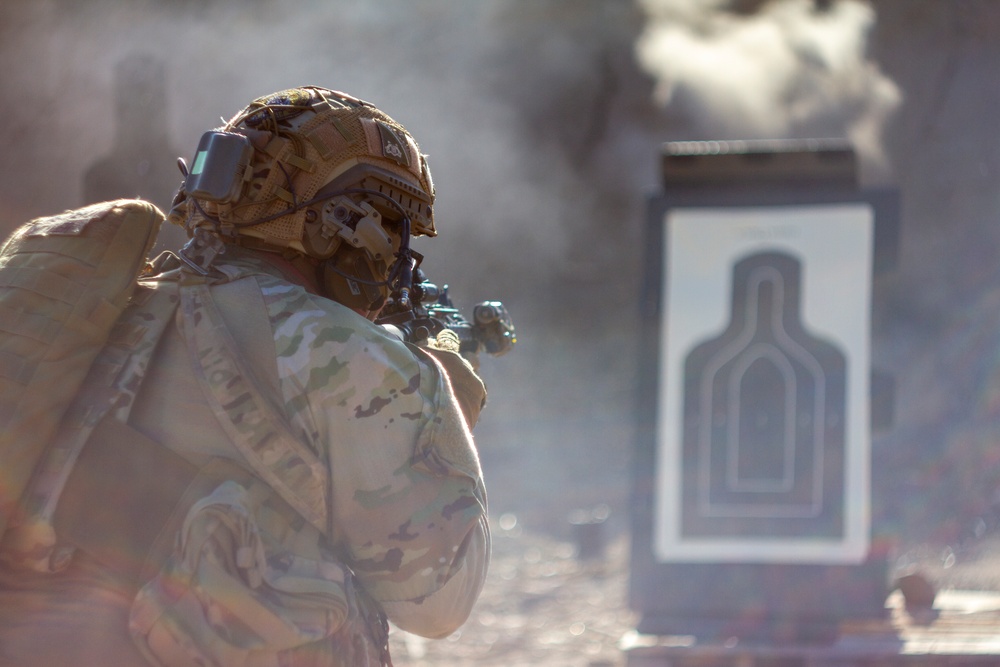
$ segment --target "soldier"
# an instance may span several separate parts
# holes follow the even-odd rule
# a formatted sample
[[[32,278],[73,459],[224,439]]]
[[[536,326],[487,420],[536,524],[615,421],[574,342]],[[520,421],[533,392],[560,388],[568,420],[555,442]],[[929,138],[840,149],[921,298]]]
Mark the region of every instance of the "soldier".
[[[95,367],[121,357],[112,408],[77,455],[50,456],[31,493],[55,506],[55,542],[42,548],[8,536],[0,579],[0,657],[5,665],[389,665],[386,620],[423,637],[443,638],[464,623],[483,585],[489,558],[489,533],[482,476],[471,433],[485,400],[485,388],[447,329],[422,347],[402,341],[372,321],[390,296],[402,302],[417,258],[408,246],[410,235],[434,236],[433,185],[425,158],[405,128],[367,102],[326,88],[302,87],[256,99],[219,130],[206,133],[167,219],[184,226],[191,239],[181,251],[159,255],[143,276],[115,338]],[[17,568],[18,560],[38,562],[43,551],[46,575]],[[97,406],[108,394],[85,385]]]

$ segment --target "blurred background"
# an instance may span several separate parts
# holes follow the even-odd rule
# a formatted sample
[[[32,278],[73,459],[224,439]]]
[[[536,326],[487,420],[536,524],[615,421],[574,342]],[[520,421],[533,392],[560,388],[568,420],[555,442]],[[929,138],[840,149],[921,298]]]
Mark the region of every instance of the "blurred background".
[[[491,399],[477,430],[494,516],[515,517],[527,528],[559,535],[575,511],[596,512],[615,531],[627,531],[636,369],[643,362],[635,339],[646,199],[660,187],[659,154],[662,142],[680,140],[839,137],[855,142],[863,187],[897,186],[902,204],[900,263],[878,285],[874,358],[897,381],[893,425],[875,439],[875,532],[899,541],[901,553],[953,554],[990,535],[1000,495],[1000,273],[996,259],[1000,248],[1000,4],[989,0],[311,0],[4,0],[0,5],[0,222],[4,233],[33,217],[119,196],[144,196],[165,209],[180,180],[175,158],[190,159],[199,137],[260,95],[306,83],[335,88],[373,102],[408,127],[428,154],[438,193],[439,238],[418,244],[429,279],[450,286],[453,299],[468,313],[479,299],[504,300],[518,326],[518,346],[509,356],[482,361]],[[172,229],[163,233],[162,246],[177,244],[183,235]]]

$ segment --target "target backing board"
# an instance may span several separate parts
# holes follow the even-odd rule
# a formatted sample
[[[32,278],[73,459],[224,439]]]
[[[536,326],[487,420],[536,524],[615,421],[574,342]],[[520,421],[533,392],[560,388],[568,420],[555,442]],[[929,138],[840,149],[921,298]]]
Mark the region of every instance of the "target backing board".
[[[663,214],[661,292],[658,417],[656,427],[656,492],[653,544],[658,561],[708,562],[860,563],[868,555],[870,528],[870,419],[869,414],[870,334],[874,212],[865,201],[786,206],[673,208]]]

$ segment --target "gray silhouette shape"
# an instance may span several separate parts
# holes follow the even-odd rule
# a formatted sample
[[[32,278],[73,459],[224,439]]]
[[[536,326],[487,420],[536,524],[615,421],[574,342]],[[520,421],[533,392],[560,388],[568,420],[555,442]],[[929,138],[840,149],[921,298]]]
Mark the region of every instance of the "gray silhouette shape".
[[[809,334],[800,317],[800,262],[792,256],[769,251],[744,258],[733,267],[731,322],[723,333],[694,347],[685,362],[685,376],[682,499],[682,534],[691,537],[842,537],[844,532],[846,357],[835,345]]]
[[[136,54],[119,61],[115,68],[115,137],[111,152],[93,163],[85,172],[83,186],[85,203],[132,197],[143,198],[164,209],[168,208],[181,179],[176,163],[177,153],[171,148],[168,138],[166,104],[166,76],[163,64],[151,56]]]

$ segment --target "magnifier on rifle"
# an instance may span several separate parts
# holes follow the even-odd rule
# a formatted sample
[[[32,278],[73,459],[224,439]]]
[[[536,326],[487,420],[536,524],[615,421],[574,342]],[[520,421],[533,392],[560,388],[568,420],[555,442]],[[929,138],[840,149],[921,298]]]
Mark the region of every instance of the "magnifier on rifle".
[[[478,354],[484,352],[493,356],[501,356],[511,350],[516,342],[515,328],[507,309],[500,301],[483,301],[473,307],[471,321],[462,316],[449,297],[447,284],[442,288],[428,281],[422,269],[416,268],[413,275],[413,285],[409,293],[409,307],[400,304],[398,299],[390,297],[375,323],[386,326],[394,327],[407,342],[420,344],[445,329],[450,329],[458,336],[460,343],[460,352],[464,354]]]

